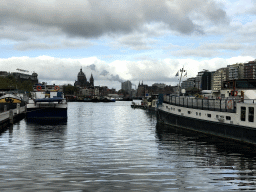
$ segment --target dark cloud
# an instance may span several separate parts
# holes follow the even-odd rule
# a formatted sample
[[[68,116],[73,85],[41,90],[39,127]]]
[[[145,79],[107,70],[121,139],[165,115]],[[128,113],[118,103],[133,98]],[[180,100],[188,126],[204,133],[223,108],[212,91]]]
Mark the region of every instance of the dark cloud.
[[[120,75],[115,75],[111,74],[109,78],[108,76],[108,80],[113,81],[117,81],[122,83],[123,82],[125,81],[118,76]]]
[[[52,0],[46,1],[26,0],[2,0],[0,3],[0,27],[13,26],[18,30],[23,31],[33,31],[33,28],[43,28],[43,31],[52,30],[56,33],[61,33],[71,37],[77,37],[94,38],[109,34],[127,34],[136,31],[145,30],[144,25],[155,23],[163,23],[170,30],[183,34],[190,34],[194,32],[204,33],[203,26],[200,26],[195,20],[203,22],[206,21],[216,25],[227,21],[227,17],[225,12],[214,0],[191,0],[187,1],[169,0],[118,0],[78,0],[74,1],[64,0]]]
[[[100,74],[100,75],[105,76],[109,74],[109,72],[107,70],[103,70]]]
[[[94,71],[96,71],[96,65],[94,64],[92,64],[87,67]]]

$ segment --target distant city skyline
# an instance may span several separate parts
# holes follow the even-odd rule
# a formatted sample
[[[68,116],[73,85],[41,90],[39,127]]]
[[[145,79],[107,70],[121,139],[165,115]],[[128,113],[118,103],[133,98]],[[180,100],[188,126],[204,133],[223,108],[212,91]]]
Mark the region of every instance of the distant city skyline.
[[[188,78],[196,76],[197,72],[206,69],[213,71],[231,64],[248,62],[255,59],[256,37],[255,33],[256,27],[256,2],[252,0],[207,0],[203,1],[195,0],[186,1],[154,0],[128,0],[120,1],[76,0],[72,2],[66,0],[58,1],[53,0],[45,1],[38,0],[30,1],[19,0],[15,1],[2,0],[0,4],[1,21],[0,26],[0,71],[14,72],[18,68],[38,73],[39,81],[58,84],[72,84],[76,79],[77,71],[82,67],[87,76],[94,75],[95,84],[118,89],[122,88],[120,82],[128,80],[135,84],[143,80],[146,84],[159,83],[164,83],[168,85],[176,85],[178,81],[175,77],[176,71],[184,66],[188,71]],[[47,13],[44,11],[47,6]]]

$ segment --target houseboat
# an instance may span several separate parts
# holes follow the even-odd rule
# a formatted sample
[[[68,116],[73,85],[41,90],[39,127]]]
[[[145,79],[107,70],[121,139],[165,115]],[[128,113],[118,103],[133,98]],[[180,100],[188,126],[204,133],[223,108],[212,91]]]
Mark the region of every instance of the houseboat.
[[[214,135],[220,137],[227,138],[243,142],[245,143],[256,144],[256,98],[252,95],[256,95],[256,91],[247,91],[249,92],[238,90],[223,90],[221,95],[221,97],[210,96],[210,95],[199,97],[193,97],[170,95],[165,96],[161,95],[159,98],[158,112],[158,122],[166,124],[170,124],[170,125]]]

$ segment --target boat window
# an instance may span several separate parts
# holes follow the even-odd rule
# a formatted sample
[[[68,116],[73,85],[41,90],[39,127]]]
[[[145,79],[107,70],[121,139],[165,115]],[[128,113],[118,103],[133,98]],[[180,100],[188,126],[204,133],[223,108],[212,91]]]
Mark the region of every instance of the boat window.
[[[207,114],[207,117],[211,118],[211,114]]]
[[[249,112],[248,121],[250,122],[254,122],[254,107],[249,107]]]
[[[226,116],[226,120],[231,120],[231,117],[230,116]]]
[[[199,116],[201,116],[201,113],[199,113]]]
[[[245,121],[246,111],[246,107],[241,107],[241,121]]]
[[[188,114],[191,114],[191,111],[188,111]]]
[[[216,116],[217,120],[219,117],[217,114]]]
[[[178,112],[181,112],[181,109],[178,109]]]
[[[198,112],[196,112],[196,115],[198,115]]]

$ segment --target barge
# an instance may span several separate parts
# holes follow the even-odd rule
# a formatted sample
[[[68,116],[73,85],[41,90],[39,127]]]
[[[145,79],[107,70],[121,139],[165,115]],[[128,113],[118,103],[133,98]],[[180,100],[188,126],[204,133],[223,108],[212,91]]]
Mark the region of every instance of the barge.
[[[200,98],[181,96],[167,96],[163,97],[162,94],[159,98],[159,102],[157,114],[158,122],[178,127],[196,131],[221,137],[239,141],[245,143],[256,144],[256,105],[255,100],[245,100],[242,98],[237,98],[233,97],[225,98],[214,97],[210,98]]]
[[[66,121],[67,119],[67,103],[63,93],[60,91],[60,87],[58,86],[51,86],[37,85],[34,90],[35,91],[31,92],[31,97],[27,105],[27,111],[26,116],[27,120],[32,121]]]

